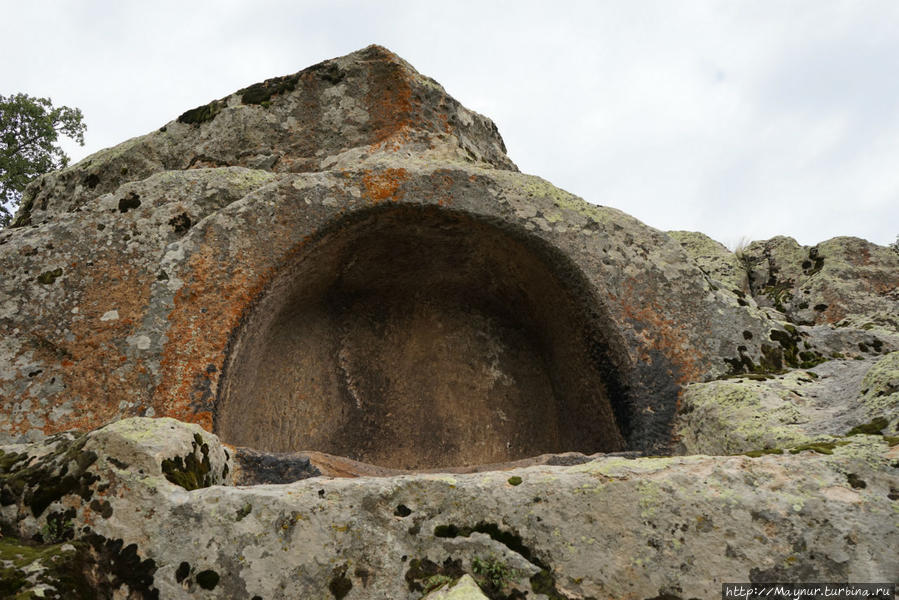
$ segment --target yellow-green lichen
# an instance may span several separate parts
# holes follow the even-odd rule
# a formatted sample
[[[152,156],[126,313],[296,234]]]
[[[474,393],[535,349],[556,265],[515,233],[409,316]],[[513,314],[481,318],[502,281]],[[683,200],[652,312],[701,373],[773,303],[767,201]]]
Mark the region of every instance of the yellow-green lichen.
[[[56,597],[56,594],[70,594],[74,597],[90,597],[91,590],[81,570],[78,546],[69,543],[46,545],[35,545],[12,538],[0,538],[0,597],[19,599],[47,597]]]
[[[791,401],[792,392],[787,389],[771,388],[760,382],[722,380],[688,385],[682,399],[681,416],[678,420],[678,431],[689,453],[734,454],[766,448],[790,447],[815,441],[814,437],[807,434],[798,424],[804,421],[802,414]],[[703,435],[707,432],[716,431],[714,436]]]
[[[633,459],[618,457],[600,459],[566,468],[567,472],[577,473],[578,472],[598,475],[613,479],[618,478],[626,478],[636,474],[647,474],[661,471],[673,465],[688,464],[699,462],[705,459],[701,456],[677,456],[675,457],[651,457]]]
[[[644,519],[649,519],[653,517],[664,503],[666,499],[660,485],[652,481],[643,480],[637,484],[637,491],[639,496],[638,505],[641,511],[641,517]]]
[[[240,167],[230,167],[223,169],[215,169],[215,171],[225,171],[225,177],[228,182],[240,188],[247,189],[252,189],[265,184],[279,177],[272,172],[258,169],[248,169]]]
[[[804,451],[813,451],[822,454],[830,455],[837,446],[847,445],[850,442],[844,441],[816,441],[795,446],[788,451],[792,454],[797,454]]]
[[[861,387],[862,393],[861,400],[865,405],[870,415],[886,416],[891,420],[899,416],[899,352],[893,352],[881,358],[864,376]]]

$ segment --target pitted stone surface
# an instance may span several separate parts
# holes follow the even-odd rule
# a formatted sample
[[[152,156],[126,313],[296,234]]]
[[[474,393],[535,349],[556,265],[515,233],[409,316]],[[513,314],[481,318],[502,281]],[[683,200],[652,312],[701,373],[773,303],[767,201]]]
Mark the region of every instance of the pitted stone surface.
[[[168,419],[133,419],[87,434],[74,454],[90,452],[92,460],[81,473],[88,486],[58,497],[36,516],[10,483],[47,451],[43,443],[12,449],[21,459],[3,462],[0,474],[7,505],[0,509],[5,534],[25,539],[48,530],[49,516],[68,510],[65,539],[75,544],[112,540],[141,566],[142,586],[131,587],[131,597],[164,599],[240,597],[287,598],[331,597],[333,590],[344,590],[346,598],[418,599],[424,596],[428,578],[442,573],[450,582],[469,574],[486,590],[485,565],[491,565],[504,591],[563,598],[611,597],[639,599],[670,595],[708,599],[719,597],[722,576],[745,581],[890,581],[899,568],[899,528],[887,516],[895,509],[898,448],[873,435],[852,436],[827,455],[810,450],[781,456],[743,457],[602,458],[572,467],[545,466],[470,474],[412,474],[399,477],[343,479],[313,478],[286,485],[239,487],[216,485],[189,491],[165,478],[161,460],[193,454],[193,436],[200,433],[217,468],[230,463],[217,437]],[[95,576],[114,582],[108,562],[96,565]],[[53,442],[59,451],[78,447],[72,438]]]
[[[324,450],[401,467],[502,462],[544,452],[635,450],[667,452],[680,385],[761,364],[772,330],[781,328],[750,302],[712,284],[673,239],[616,210],[590,205],[538,178],[518,173],[502,152],[502,139],[488,120],[462,108],[433,82],[384,49],[373,47],[288,77],[248,88],[164,127],[36,181],[16,227],[0,232],[0,266],[5,274],[0,301],[0,432],[7,439],[71,429],[88,429],[129,415],[170,416],[230,435],[228,409],[253,400],[229,382],[228,373],[240,371],[242,344],[269,347],[271,372],[287,382],[258,413],[242,415],[263,429],[257,435],[277,451]],[[406,410],[422,399],[436,407],[434,422],[405,452],[346,447],[338,443],[340,418],[367,426],[365,438],[392,438],[391,417],[399,429],[415,432],[420,415]],[[340,339],[338,347],[320,350],[310,365],[288,373],[279,344],[248,330],[250,322],[275,334],[308,325],[301,335]],[[380,343],[404,349],[378,366],[356,350],[383,325],[388,336]],[[318,276],[318,301],[292,278],[326,268],[317,259],[336,255],[328,277]],[[473,419],[439,418],[440,407],[468,402]],[[289,287],[306,299],[299,313],[274,301]],[[349,287],[341,272],[355,264],[369,272]],[[383,251],[397,235],[404,238],[406,256],[390,256]],[[392,292],[374,285],[378,269],[398,279]],[[307,402],[322,385],[335,404]],[[314,306],[331,306],[341,314],[315,318]],[[389,296],[395,299],[381,316],[371,311]],[[470,426],[482,428],[476,439],[458,438]],[[339,419],[329,424],[313,415],[332,411]],[[439,365],[431,378],[416,364]],[[235,435],[237,444],[261,443]],[[255,160],[266,152],[278,161]],[[442,290],[440,279],[457,282]]]
[[[759,303],[775,307],[786,314],[792,322],[806,325],[836,323],[846,318],[861,315],[893,315],[892,319],[880,319],[878,325],[886,325],[896,332],[895,315],[899,314],[899,254],[888,248],[854,237],[837,237],[812,247],[801,246],[791,238],[780,236],[770,240],[753,242],[741,253],[750,273],[750,287]]]
[[[720,581],[889,581],[899,569],[899,530],[889,518],[899,500],[895,369],[899,339],[895,253],[862,240],[837,238],[808,249],[785,237],[754,243],[736,255],[701,234],[658,231],[617,210],[591,204],[516,170],[492,121],[462,107],[434,82],[382,47],[373,47],[253,86],[185,113],[162,128],[35,181],[13,228],[0,231],[0,439],[0,530],[16,551],[34,542],[47,560],[0,559],[0,568],[73,568],[77,583],[102,598],[413,598],[477,586],[487,597],[675,599],[720,597]],[[634,457],[673,452],[739,456]]]

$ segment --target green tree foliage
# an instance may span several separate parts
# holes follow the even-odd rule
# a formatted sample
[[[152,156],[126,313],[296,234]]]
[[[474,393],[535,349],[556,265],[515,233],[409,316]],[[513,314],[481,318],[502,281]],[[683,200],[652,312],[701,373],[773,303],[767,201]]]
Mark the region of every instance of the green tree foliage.
[[[50,99],[32,97],[25,94],[6,96],[0,95],[0,227],[8,225],[12,214],[20,203],[25,186],[37,176],[67,166],[69,158],[56,143],[59,135],[63,134],[83,145],[85,127],[81,110],[64,106],[54,107]]]

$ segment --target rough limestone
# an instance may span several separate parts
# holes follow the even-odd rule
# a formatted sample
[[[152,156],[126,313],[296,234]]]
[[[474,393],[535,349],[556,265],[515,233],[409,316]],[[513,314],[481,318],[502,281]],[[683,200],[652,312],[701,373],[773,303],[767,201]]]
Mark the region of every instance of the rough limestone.
[[[744,264],[737,256],[722,244],[702,233],[683,231],[668,231],[668,235],[680,243],[692,261],[710,278],[720,286],[737,293],[748,291],[748,274]]]
[[[758,300],[787,314],[791,321],[800,324],[835,324],[845,319],[869,316],[870,322],[885,321],[896,332],[896,317],[899,309],[899,252],[854,237],[837,237],[812,247],[801,246],[791,238],[781,236],[766,241],[754,242],[741,252],[741,259],[745,262],[753,294]]]
[[[538,178],[517,173],[492,122],[459,106],[437,84],[385,49],[374,47],[263,83],[186,113],[154,132],[34,181],[13,227],[0,232],[0,340],[0,434],[12,442],[37,432],[89,429],[128,416],[171,416],[222,433],[229,441],[273,451],[318,450],[399,468],[502,462],[545,452],[645,450],[667,452],[680,384],[783,362],[785,330],[750,301],[712,283],[675,240],[614,209],[591,205]],[[434,434],[424,431],[413,452],[391,446],[388,440],[420,430],[417,423],[437,412],[446,422],[430,453],[423,450]],[[473,438],[457,407],[471,384],[496,410],[472,403],[465,410],[498,434],[491,445],[485,428]],[[394,431],[366,420],[365,405],[393,415]],[[352,448],[333,440],[349,427],[354,438],[373,440],[370,448]],[[521,403],[547,406],[546,415],[510,416]],[[309,409],[293,418],[278,411],[298,396]],[[423,394],[435,398],[436,408],[422,412],[413,405]],[[441,368],[426,375],[419,365],[441,355]],[[261,406],[252,399],[261,389],[272,402]],[[377,357],[399,349],[392,362]],[[540,400],[554,395],[561,408]]]
[[[76,544],[93,578],[126,598],[417,598],[469,574],[489,597],[570,598],[715,598],[724,579],[747,581],[891,581],[899,567],[899,530],[895,525],[899,448],[879,435],[852,435],[830,450],[812,449],[781,455],[715,457],[603,458],[571,467],[544,466],[461,475],[418,474],[381,478],[311,478],[287,485],[229,486],[229,454],[214,435],[175,420],[138,418],[121,421],[81,437],[64,437],[4,451],[5,472],[2,479],[4,535],[54,544]],[[55,471],[68,461],[71,482],[61,489],[31,475],[38,471]]]
[[[808,248],[782,236],[732,251],[700,233],[658,231],[615,209],[593,205],[515,167],[492,120],[463,107],[435,82],[383,47],[373,46],[287,76],[267,80],[186,112],[154,131],[33,181],[13,225],[0,236],[0,596],[83,598],[489,598],[677,600],[719,598],[722,581],[893,581],[899,569],[899,254],[863,240],[839,237]]]

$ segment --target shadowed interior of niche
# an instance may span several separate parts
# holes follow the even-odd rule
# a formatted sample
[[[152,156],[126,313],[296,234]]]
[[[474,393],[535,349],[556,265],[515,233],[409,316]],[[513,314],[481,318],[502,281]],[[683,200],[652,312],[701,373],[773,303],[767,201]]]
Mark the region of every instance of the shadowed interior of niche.
[[[502,462],[545,453],[572,451],[591,453],[623,450],[626,415],[601,318],[601,312],[576,266],[543,242],[510,227],[442,209],[405,206],[358,213],[329,227],[277,275],[232,338],[216,405],[215,430],[226,442],[270,452],[321,451],[387,467],[417,469]]]

